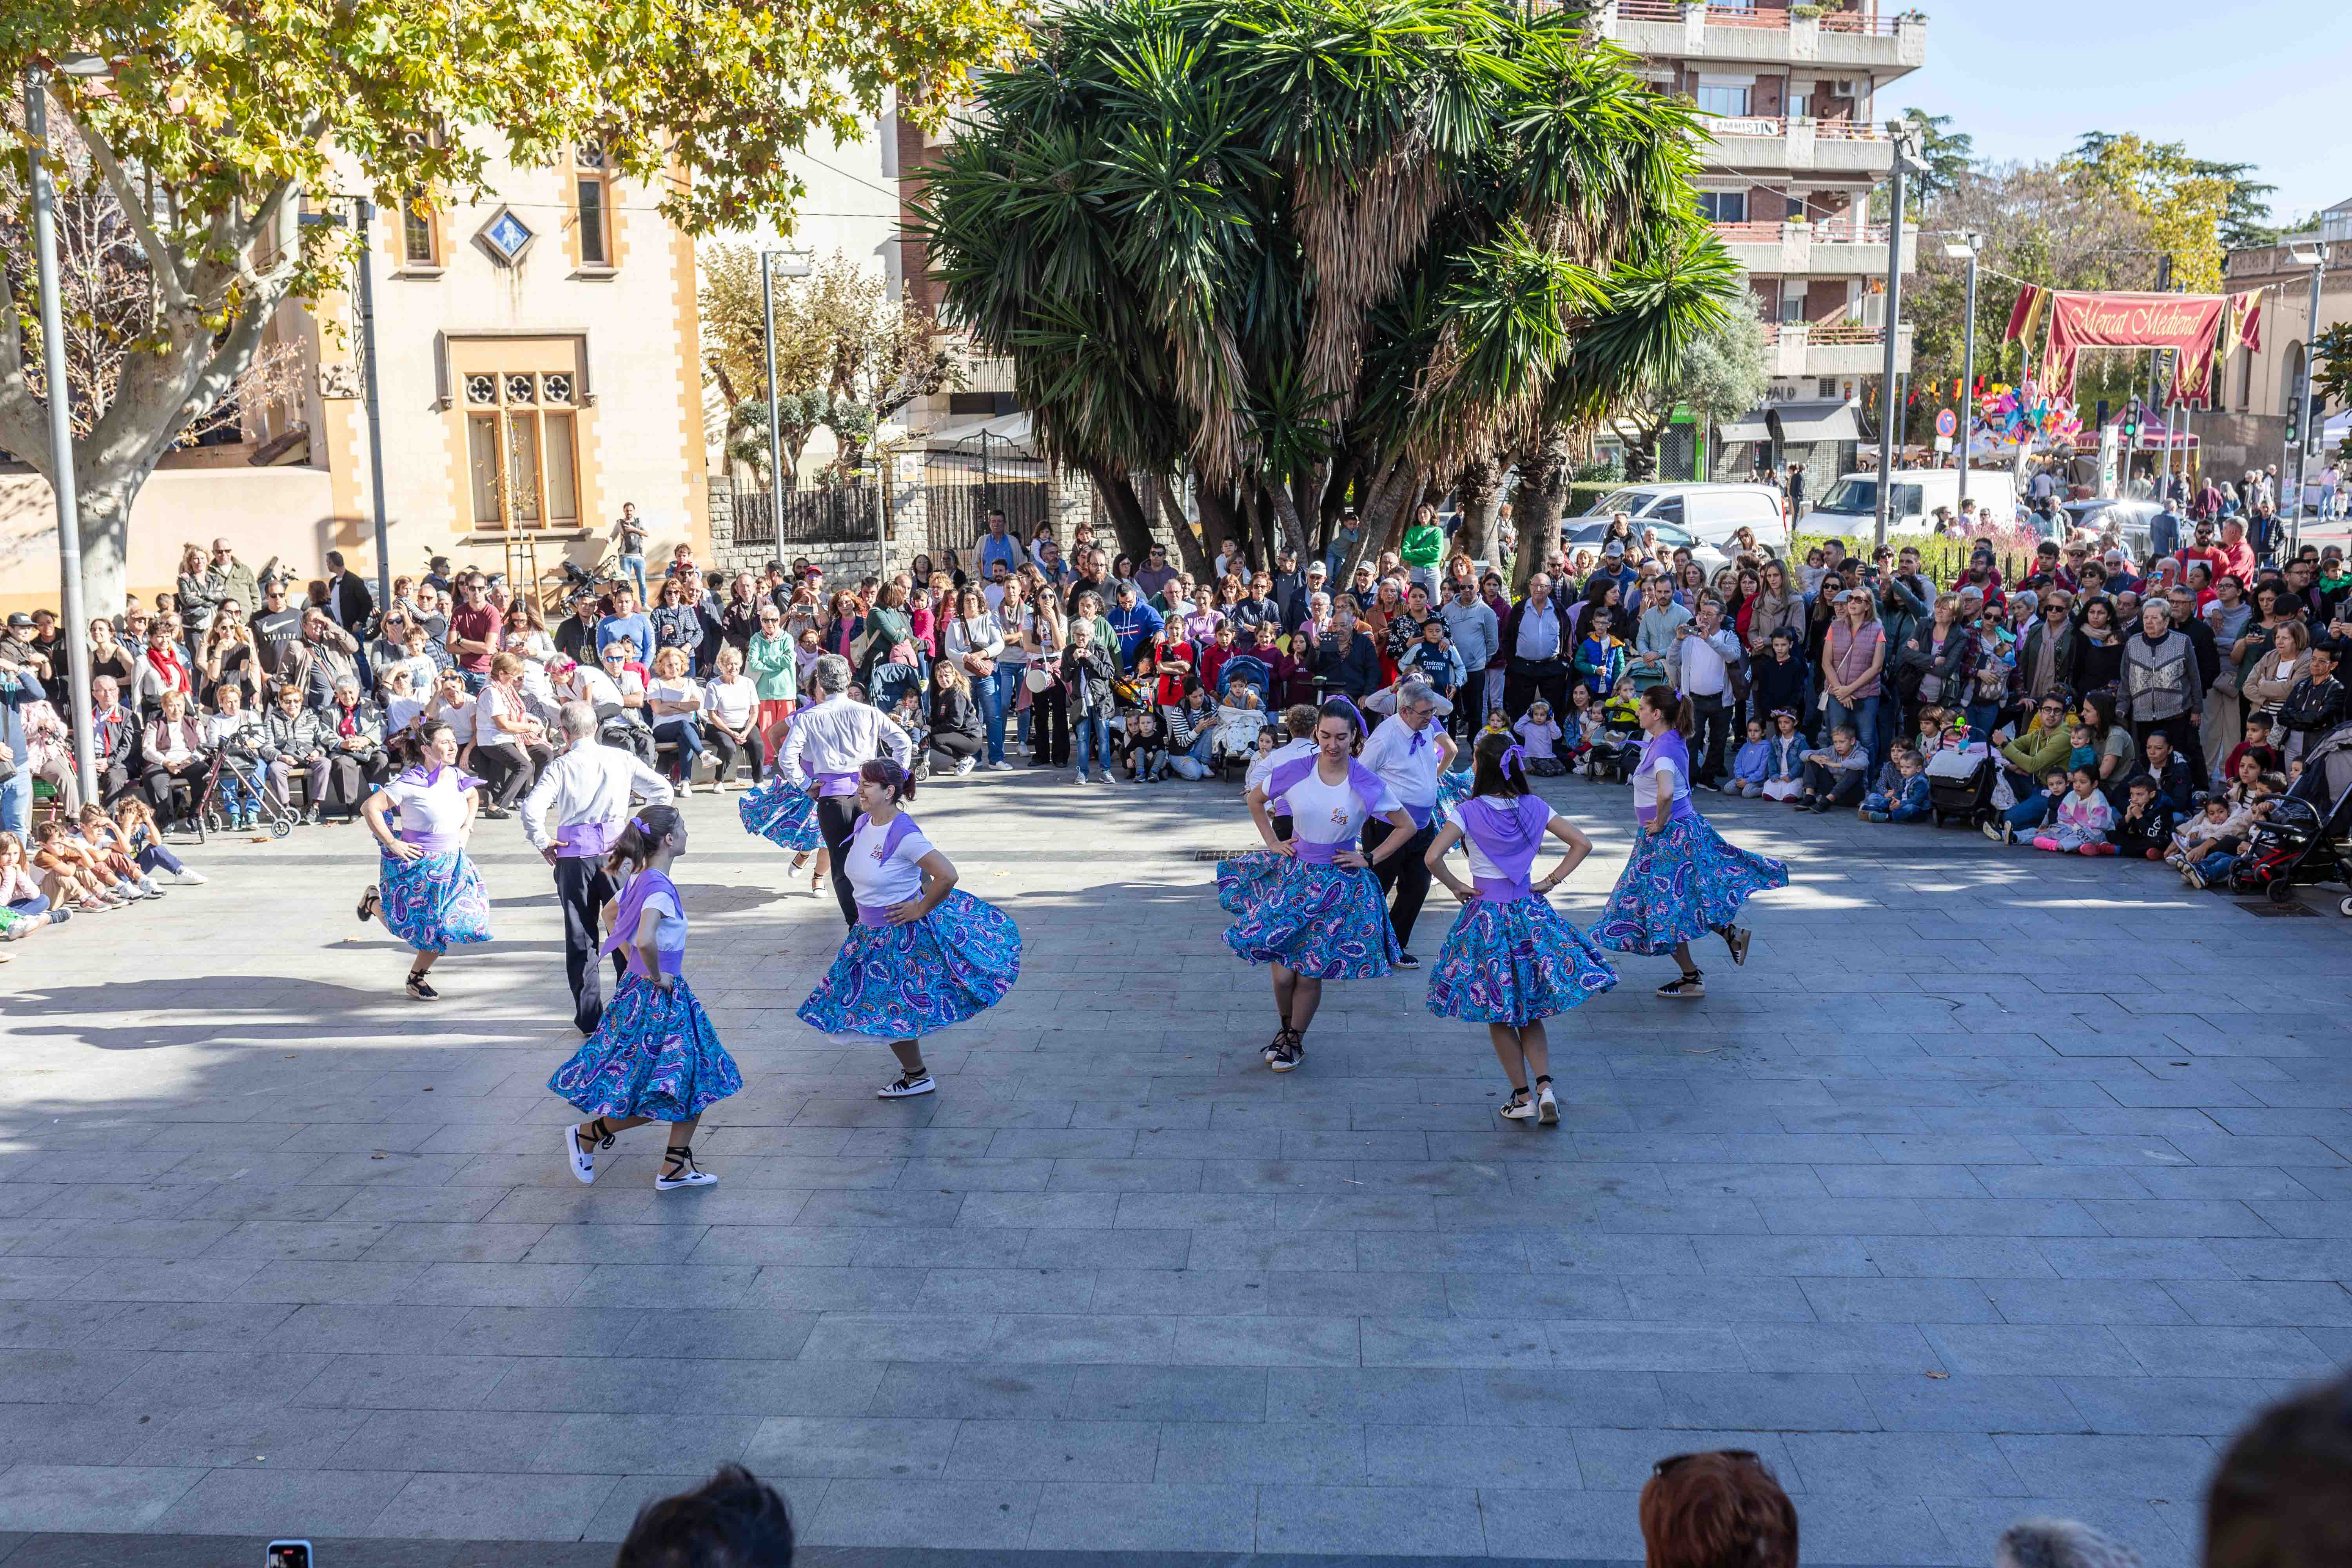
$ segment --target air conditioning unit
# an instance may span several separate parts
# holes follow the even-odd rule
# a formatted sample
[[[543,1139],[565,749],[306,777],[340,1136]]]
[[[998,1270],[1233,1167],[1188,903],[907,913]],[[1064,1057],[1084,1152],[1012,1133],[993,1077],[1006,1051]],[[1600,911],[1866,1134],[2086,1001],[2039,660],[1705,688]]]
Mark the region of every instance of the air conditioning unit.
[[[1858,99],[1864,95],[1857,79],[1837,79],[1832,81],[1832,96],[1839,99],[1853,100]]]

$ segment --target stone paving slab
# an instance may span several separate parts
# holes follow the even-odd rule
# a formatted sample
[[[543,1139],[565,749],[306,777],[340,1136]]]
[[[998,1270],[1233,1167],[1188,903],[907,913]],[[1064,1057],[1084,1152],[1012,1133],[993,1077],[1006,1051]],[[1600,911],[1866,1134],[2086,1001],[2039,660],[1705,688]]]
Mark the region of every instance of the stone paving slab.
[[[2352,973],[2336,917],[2258,920],[2155,868],[2000,851],[1978,837],[1710,801],[1727,834],[1791,862],[1793,887],[1758,900],[1754,952],[1695,1005],[1653,999],[1664,961],[1626,960],[1624,984],[1553,1028],[1562,1127],[1500,1124],[1498,1072],[1478,1031],[1429,1018],[1416,975],[1331,988],[1302,1073],[1265,1073],[1265,984],[1226,954],[1204,855],[1250,841],[1237,802],[1215,785],[1080,790],[1024,773],[926,788],[919,814],[977,893],[1011,911],[1026,936],[1023,982],[1005,1004],[931,1047],[939,1096],[882,1104],[885,1052],[808,1031],[792,1013],[838,941],[837,916],[736,825],[732,800],[695,797],[682,882],[697,927],[689,971],[747,1080],[697,1138],[717,1189],[656,1195],[654,1134],[625,1134],[592,1188],[569,1178],[546,1075],[573,1048],[546,871],[506,824],[479,835],[498,941],[444,961],[433,1007],[401,997],[402,949],[350,912],[373,861],[356,828],[193,851],[212,884],[43,936],[0,970],[0,1563],[242,1562],[271,1532],[333,1538],[321,1563],[604,1563],[638,1506],[737,1458],[781,1485],[824,1568],[1071,1568],[1351,1562],[1639,1561],[1633,1499],[1655,1458],[1719,1445],[1763,1452],[1800,1504],[1809,1563],[1981,1563],[2001,1527],[2035,1512],[2084,1517],[2172,1568],[2194,1560],[2201,1485],[2221,1444],[2261,1404],[2352,1361],[2352,1058],[2338,1027]],[[1627,848],[1622,790],[1547,784],[1600,845],[1561,904],[1591,920]],[[1433,902],[1415,946],[1433,954],[1452,907]]]

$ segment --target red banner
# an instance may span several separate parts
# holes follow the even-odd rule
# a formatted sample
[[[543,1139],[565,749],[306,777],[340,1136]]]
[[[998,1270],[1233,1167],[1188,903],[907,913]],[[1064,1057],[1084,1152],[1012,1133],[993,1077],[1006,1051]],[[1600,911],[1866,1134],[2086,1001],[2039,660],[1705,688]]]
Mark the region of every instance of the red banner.
[[[2046,339],[2042,385],[2053,395],[2071,398],[2074,392],[2076,354],[2084,348],[2168,349],[2177,351],[2169,400],[2212,406],[2219,371],[2231,353],[2260,348],[2260,291],[2224,296],[2149,293],[2064,292],[2026,284],[2014,305],[2005,341]]]

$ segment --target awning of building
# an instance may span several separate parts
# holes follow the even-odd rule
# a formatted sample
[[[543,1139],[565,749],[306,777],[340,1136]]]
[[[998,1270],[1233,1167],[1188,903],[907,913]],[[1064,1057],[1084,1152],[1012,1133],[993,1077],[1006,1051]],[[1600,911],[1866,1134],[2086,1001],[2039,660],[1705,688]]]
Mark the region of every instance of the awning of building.
[[[984,447],[992,456],[1036,458],[1030,416],[1025,411],[983,418],[973,418],[944,423],[925,433],[922,444],[931,452],[964,452],[978,456]]]
[[[1719,440],[1727,444],[1739,442],[1763,442],[1770,440],[1770,434],[1760,409],[1747,416],[1720,423],[1717,427]]]
[[[1787,445],[1861,440],[1856,406],[1849,401],[1832,399],[1812,400],[1793,400],[1771,404],[1759,412],[1778,428],[1779,438]]]

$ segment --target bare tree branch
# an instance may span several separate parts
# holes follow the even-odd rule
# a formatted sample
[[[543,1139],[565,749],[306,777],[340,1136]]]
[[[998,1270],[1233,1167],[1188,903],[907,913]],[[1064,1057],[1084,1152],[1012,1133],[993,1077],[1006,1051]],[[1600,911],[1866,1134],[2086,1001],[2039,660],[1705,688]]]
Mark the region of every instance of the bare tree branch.
[[[198,308],[186,282],[179,274],[174,251],[156,227],[134,182],[131,181],[102,134],[76,118],[69,108],[59,103],[59,113],[87,147],[99,172],[139,237],[149,262],[150,271],[162,286],[168,308],[191,310]]]

